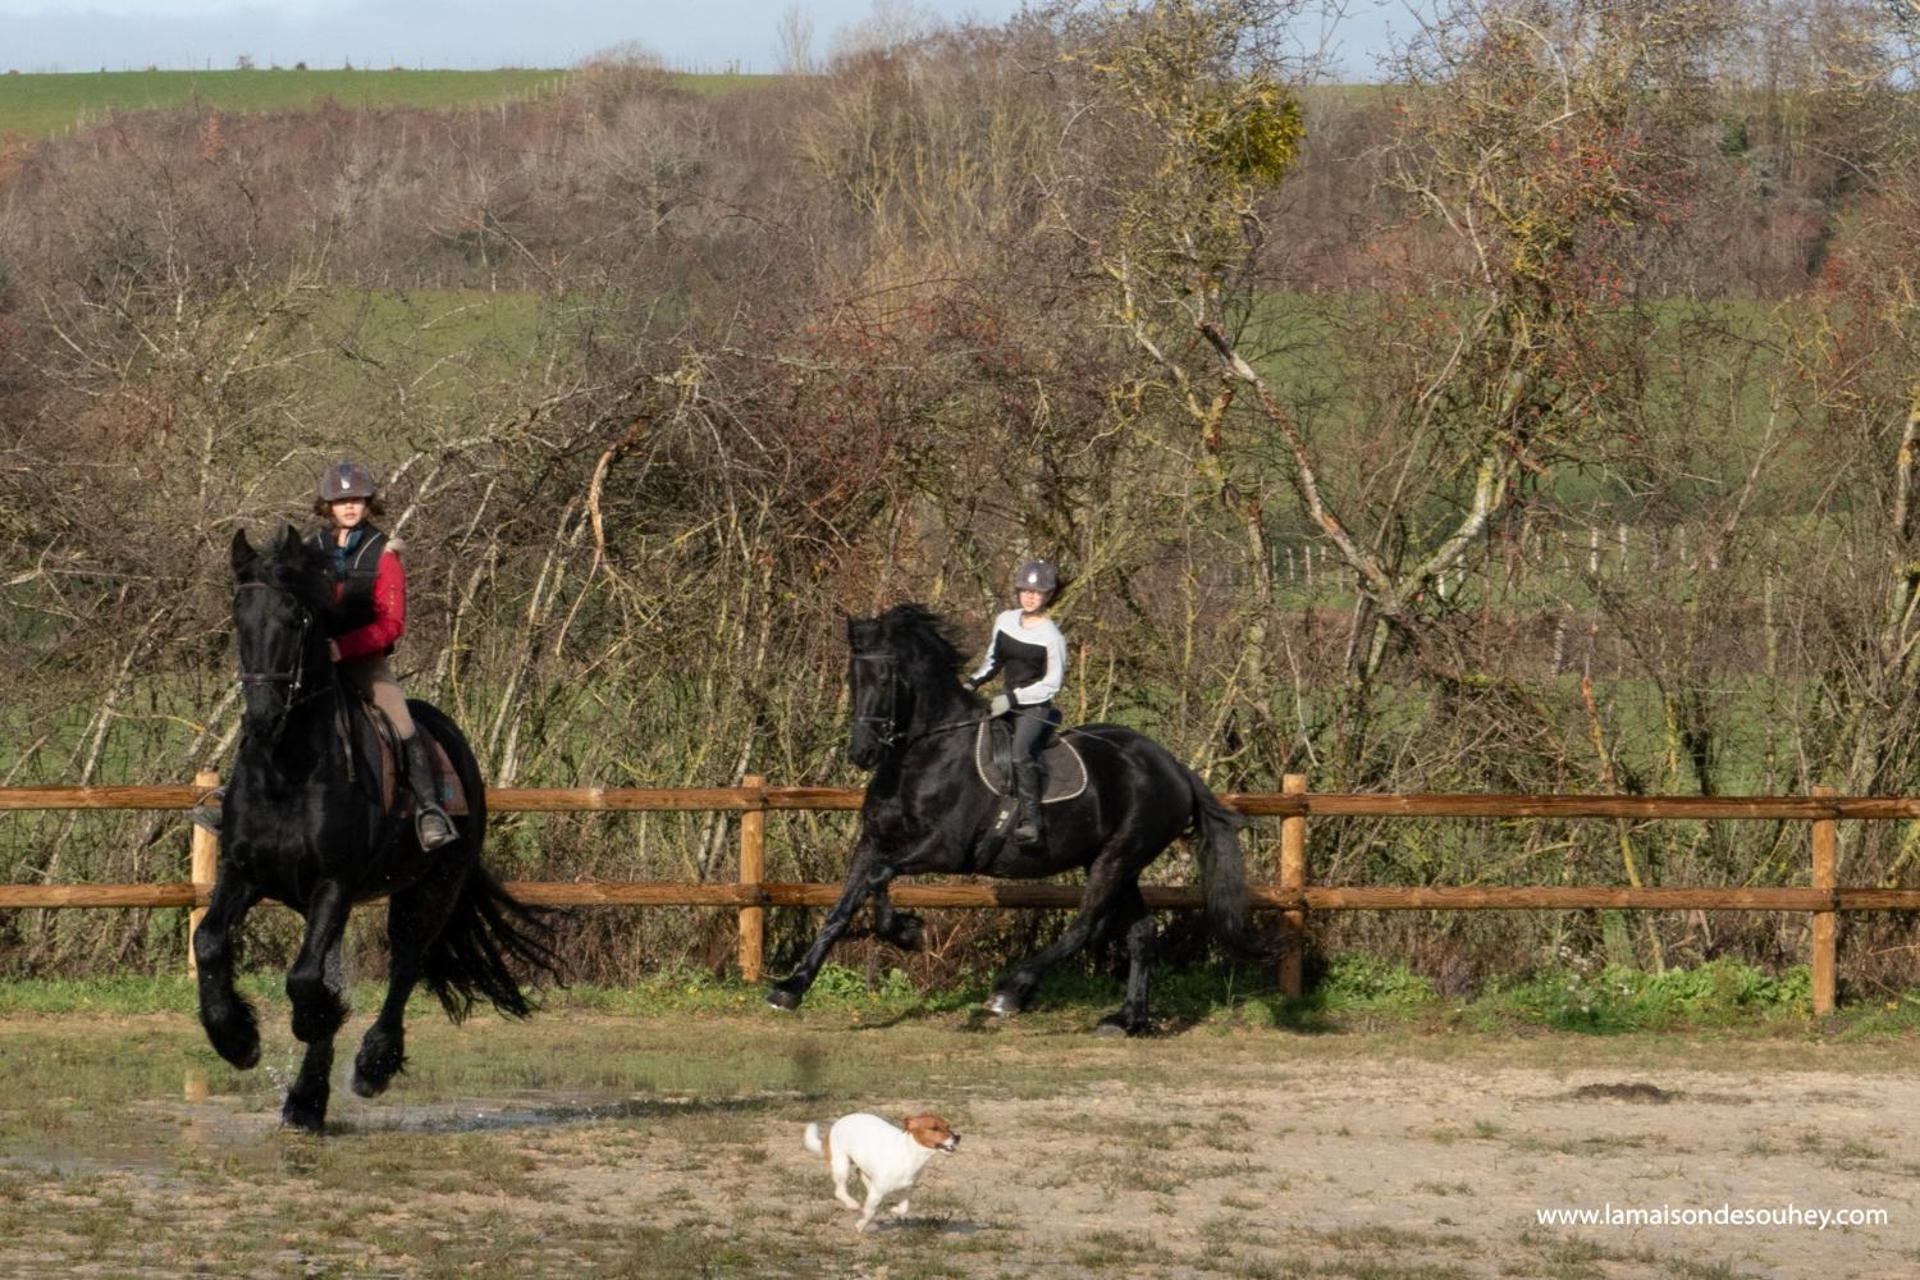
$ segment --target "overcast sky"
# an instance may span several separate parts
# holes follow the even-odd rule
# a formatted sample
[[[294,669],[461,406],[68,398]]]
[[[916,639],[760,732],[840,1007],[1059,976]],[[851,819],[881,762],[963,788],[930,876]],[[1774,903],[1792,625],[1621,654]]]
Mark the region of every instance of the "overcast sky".
[[[402,65],[451,68],[566,67],[595,52],[626,41],[641,40],[675,66],[770,71],[777,67],[775,24],[793,0],[0,0],[0,68],[26,72],[137,69],[151,64],[166,68],[230,68],[243,53],[263,66],[304,61],[315,67]],[[1372,78],[1373,56],[1384,50],[1394,15],[1405,11],[1397,0],[1358,0],[1340,38],[1348,79]],[[816,24],[815,52],[823,52],[833,32],[872,13],[873,0],[800,0]],[[918,0],[918,6],[943,18],[998,22],[1021,8],[1021,0]]]

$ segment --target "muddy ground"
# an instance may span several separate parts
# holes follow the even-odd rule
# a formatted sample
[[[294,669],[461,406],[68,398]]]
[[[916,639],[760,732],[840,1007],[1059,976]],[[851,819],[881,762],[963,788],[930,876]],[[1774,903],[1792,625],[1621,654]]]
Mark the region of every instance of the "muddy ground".
[[[1613,1037],[1493,1037],[1397,1029],[1323,1034],[1203,1027],[1143,1042],[1094,1040],[1069,1020],[1030,1016],[1004,1025],[952,1014],[871,1026],[851,1015],[618,1018],[561,1013],[524,1025],[415,1019],[412,1069],[387,1097],[369,1103],[337,1091],[330,1136],[304,1139],[277,1128],[278,1087],[292,1071],[294,1050],[281,1011],[269,1011],[266,1065],[245,1075],[218,1064],[187,1017],[22,1017],[0,1020],[0,1275],[482,1275],[994,1277],[1005,1276],[1683,1277],[1920,1276],[1920,1084],[1912,1042],[1836,1043],[1813,1032]],[[819,1162],[800,1148],[800,1126],[854,1109],[941,1111],[964,1136],[960,1151],[929,1166],[907,1217],[857,1237]],[[1888,1221],[1870,1226],[1544,1226],[1537,1209],[1880,1209]]]

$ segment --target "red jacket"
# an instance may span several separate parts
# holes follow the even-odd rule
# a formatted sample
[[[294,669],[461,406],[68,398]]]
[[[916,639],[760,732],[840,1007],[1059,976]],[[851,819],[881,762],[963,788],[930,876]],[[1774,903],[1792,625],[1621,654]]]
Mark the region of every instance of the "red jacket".
[[[372,596],[374,620],[358,629],[337,636],[334,641],[341,662],[388,653],[405,631],[406,592],[405,572],[396,553],[390,547],[383,550],[378,564]],[[345,589],[343,583],[335,585],[336,600]]]

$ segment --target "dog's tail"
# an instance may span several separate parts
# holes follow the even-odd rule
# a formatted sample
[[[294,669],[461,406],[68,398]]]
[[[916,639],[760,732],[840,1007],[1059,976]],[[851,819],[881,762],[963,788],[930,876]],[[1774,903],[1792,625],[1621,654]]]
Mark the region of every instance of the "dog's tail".
[[[830,1139],[823,1139],[818,1123],[809,1123],[805,1128],[803,1135],[803,1146],[810,1152],[822,1156],[830,1165],[831,1161]]]

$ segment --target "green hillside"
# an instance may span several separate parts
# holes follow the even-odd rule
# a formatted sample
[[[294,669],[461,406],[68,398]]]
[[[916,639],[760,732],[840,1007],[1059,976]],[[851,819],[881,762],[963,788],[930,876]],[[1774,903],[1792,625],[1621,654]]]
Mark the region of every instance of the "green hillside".
[[[312,70],[258,69],[254,70],[108,72],[60,74],[0,74],[0,136],[42,137],[117,109],[137,110],[186,106],[197,102],[233,112],[300,108],[330,99],[352,106],[444,108],[538,95],[559,89],[571,73],[559,69],[435,70]],[[773,81],[772,76],[675,73],[674,80],[695,93],[711,94]]]

